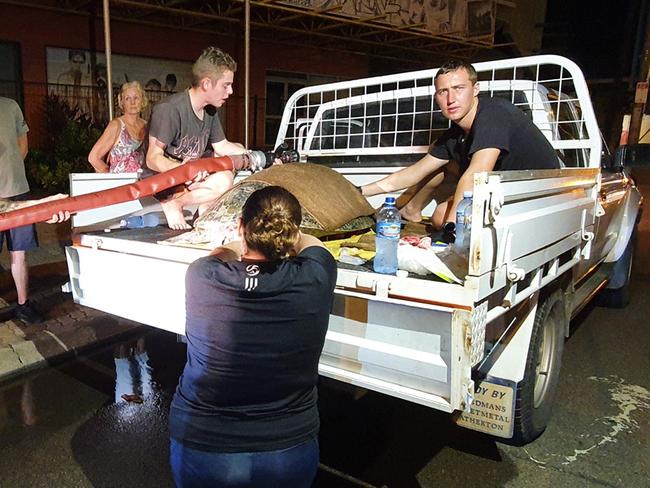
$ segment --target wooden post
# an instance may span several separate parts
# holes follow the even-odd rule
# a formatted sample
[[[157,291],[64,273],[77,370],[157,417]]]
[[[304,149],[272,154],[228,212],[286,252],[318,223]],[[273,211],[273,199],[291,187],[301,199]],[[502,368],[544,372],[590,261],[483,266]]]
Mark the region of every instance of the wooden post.
[[[104,31],[105,51],[107,75],[107,98],[109,114],[109,120],[112,120],[114,116],[113,102],[112,71],[111,38],[110,29],[110,21],[109,0],[103,0],[103,17]]]
[[[631,115],[628,139],[628,144],[633,144],[638,143],[642,124],[647,102],[650,73],[648,69],[650,48],[650,15],[646,15],[646,21],[644,51],[642,66],[640,72],[639,80],[636,85],[634,102]]]
[[[643,117],[645,113],[648,91],[648,82],[646,78],[646,81],[637,82],[636,86],[634,103],[632,109],[629,132],[628,141],[629,144],[638,144]]]

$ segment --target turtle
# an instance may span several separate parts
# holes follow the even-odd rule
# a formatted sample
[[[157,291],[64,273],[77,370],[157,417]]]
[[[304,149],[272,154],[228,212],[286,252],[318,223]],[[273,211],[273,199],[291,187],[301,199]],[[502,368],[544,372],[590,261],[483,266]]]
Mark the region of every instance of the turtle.
[[[328,235],[366,231],[374,225],[374,209],[352,184],[336,171],[325,166],[309,163],[291,163],[275,166],[251,175],[234,186],[220,197],[195,220],[192,230],[160,242],[165,244],[205,248],[213,248],[237,239],[237,220],[241,215],[241,210],[246,200],[254,191],[270,185],[280,185],[295,195],[302,207],[302,217],[301,230],[321,238]]]

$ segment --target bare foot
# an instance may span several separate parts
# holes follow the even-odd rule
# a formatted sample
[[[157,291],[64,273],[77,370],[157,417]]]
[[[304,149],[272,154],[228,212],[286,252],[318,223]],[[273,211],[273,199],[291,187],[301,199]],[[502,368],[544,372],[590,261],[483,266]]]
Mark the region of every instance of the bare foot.
[[[172,198],[161,203],[162,209],[165,215],[169,228],[176,230],[180,230],[191,229],[191,225],[186,222],[182,209],[182,205],[177,200],[177,198]]]
[[[401,216],[406,220],[412,222],[420,222],[422,219],[422,215],[420,211],[415,212],[409,209],[408,205],[401,208],[400,211]]]

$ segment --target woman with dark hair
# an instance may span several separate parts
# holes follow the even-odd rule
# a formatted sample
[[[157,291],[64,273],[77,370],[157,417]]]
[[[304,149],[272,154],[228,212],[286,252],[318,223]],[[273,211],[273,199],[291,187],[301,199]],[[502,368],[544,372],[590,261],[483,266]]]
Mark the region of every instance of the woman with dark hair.
[[[318,361],[324,342],[336,279],[336,265],[332,256],[318,239],[300,232],[301,208],[296,198],[284,188],[272,186],[254,192],[245,203],[239,225],[241,240],[216,249],[211,254],[192,263],[186,273],[186,317],[187,361],[170,409],[171,465],[177,487],[309,487],[317,473],[319,455],[317,436],[319,427],[317,396]]]

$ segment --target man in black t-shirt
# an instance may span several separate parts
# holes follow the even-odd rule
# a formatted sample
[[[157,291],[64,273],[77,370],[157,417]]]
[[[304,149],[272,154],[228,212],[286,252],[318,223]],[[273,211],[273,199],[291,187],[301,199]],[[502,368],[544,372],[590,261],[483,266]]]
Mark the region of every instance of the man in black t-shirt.
[[[435,99],[444,116],[452,122],[451,126],[431,147],[428,154],[416,163],[383,179],[360,188],[362,195],[370,196],[409,188],[404,199],[411,198],[400,209],[403,218],[412,221],[421,221],[421,210],[433,199],[435,191],[447,176],[456,172],[460,177],[453,196],[438,203],[431,220],[436,228],[450,228],[454,226],[457,205],[462,199],[464,191],[472,191],[474,173],[486,171],[536,169],[554,169],[560,167],[557,154],[545,136],[523,112],[506,100],[495,98],[479,98],[479,86],[476,72],[472,65],[464,62],[453,61],[445,64],[438,70],[434,80],[436,90]]]
[[[225,137],[216,109],[224,105],[229,95],[233,93],[232,87],[236,63],[228,54],[214,47],[207,47],[193,66],[193,85],[189,89],[171,96],[157,104],[154,108],[151,119],[149,133],[149,146],[146,158],[147,166],[154,171],[161,172],[172,169],[186,162],[203,157],[245,154],[246,150],[241,144],[228,141]],[[183,216],[183,207],[199,204],[199,214],[212,202],[232,186],[234,176],[232,171],[222,171],[209,175],[203,173],[198,175],[188,187],[189,192],[179,193],[161,202],[169,227],[176,229],[184,229],[191,228]]]

